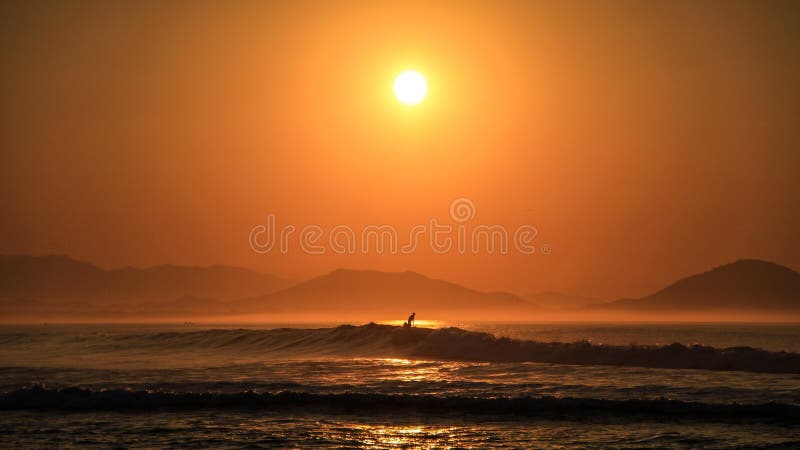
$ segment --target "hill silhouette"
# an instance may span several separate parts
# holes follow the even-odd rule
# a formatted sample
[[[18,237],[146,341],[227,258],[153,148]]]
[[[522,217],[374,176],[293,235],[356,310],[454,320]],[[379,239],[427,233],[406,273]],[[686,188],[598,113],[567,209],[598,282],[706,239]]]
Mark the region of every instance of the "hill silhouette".
[[[294,313],[310,312],[331,315],[341,314],[348,317],[377,316],[400,317],[413,311],[423,311],[427,317],[512,317],[516,314],[532,314],[539,310],[536,306],[513,294],[500,292],[483,292],[467,288],[457,284],[427,277],[416,272],[385,272],[370,270],[353,270],[340,269],[274,293],[238,302],[237,309],[256,311],[266,309],[277,312]]]
[[[800,274],[784,266],[761,260],[748,259],[741,260],[681,279],[649,296],[637,299],[623,299],[597,306],[604,308],[639,310],[645,311],[658,310],[670,311],[711,310],[787,311],[800,312]]]
[[[37,256],[11,255],[0,255],[0,309],[4,311],[37,312],[73,312],[88,311],[95,312],[112,311],[117,312],[156,311],[226,310],[225,301],[272,292],[288,286],[290,282],[274,276],[245,269],[221,265],[206,267],[194,267],[163,265],[147,268],[136,268],[130,267],[108,270],[61,255]]]
[[[297,284],[266,274],[229,266],[191,267],[164,265],[147,268],[128,267],[108,270],[64,256],[0,255],[0,315],[7,317],[81,316],[114,317],[157,315],[163,317],[242,315],[261,314],[260,320],[380,320],[390,318],[402,319],[415,310],[421,318],[452,320],[534,320],[553,317],[567,320],[618,319],[629,313],[634,319],[649,320],[672,315],[694,320],[757,320],[757,313],[763,313],[768,320],[796,317],[800,312],[800,274],[784,266],[760,260],[742,260],[682,279],[646,297],[582,306],[592,299],[545,293],[526,298],[503,292],[483,292],[442,280],[430,278],[415,272],[389,272],[339,269]],[[703,311],[730,311],[739,315],[727,319],[719,314],[703,315]]]

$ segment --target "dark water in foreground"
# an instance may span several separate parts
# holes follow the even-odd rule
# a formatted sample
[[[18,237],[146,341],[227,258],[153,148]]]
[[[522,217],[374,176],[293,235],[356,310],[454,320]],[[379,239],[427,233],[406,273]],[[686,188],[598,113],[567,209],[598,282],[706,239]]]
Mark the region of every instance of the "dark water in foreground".
[[[289,447],[296,448],[333,447],[410,448],[555,448],[584,447],[627,448],[665,447],[748,448],[767,446],[774,448],[797,448],[800,437],[796,428],[758,424],[736,425],[707,422],[597,419],[577,421],[573,420],[527,419],[488,417],[441,417],[387,414],[382,416],[304,413],[283,414],[266,411],[221,411],[202,410],[190,412],[99,413],[95,412],[50,414],[27,412],[0,413],[0,442],[5,447],[130,447],[143,448],[166,447],[237,447],[260,448]]]
[[[800,373],[796,351],[800,345],[800,327],[793,325],[672,325],[458,324],[463,328],[489,331],[515,340],[498,340],[491,336],[458,330],[403,330],[382,326],[299,329],[120,325],[0,326],[0,448],[32,447],[195,447],[205,445],[236,447],[532,447],[625,447],[800,448]],[[574,345],[525,344],[524,339],[567,342],[586,340]]]

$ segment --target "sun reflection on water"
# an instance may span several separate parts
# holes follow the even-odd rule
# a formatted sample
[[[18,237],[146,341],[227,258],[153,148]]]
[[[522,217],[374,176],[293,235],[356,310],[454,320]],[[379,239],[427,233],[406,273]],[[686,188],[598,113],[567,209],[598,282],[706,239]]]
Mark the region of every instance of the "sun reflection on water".
[[[437,381],[444,380],[448,372],[461,364],[457,363],[449,363],[433,362],[421,360],[412,360],[400,358],[381,358],[383,359],[372,360],[378,363],[378,371],[373,374],[378,380],[405,381]]]
[[[453,442],[455,427],[398,426],[386,425],[358,425],[353,428],[354,433],[363,435],[360,441],[372,448],[449,448],[458,444]]]

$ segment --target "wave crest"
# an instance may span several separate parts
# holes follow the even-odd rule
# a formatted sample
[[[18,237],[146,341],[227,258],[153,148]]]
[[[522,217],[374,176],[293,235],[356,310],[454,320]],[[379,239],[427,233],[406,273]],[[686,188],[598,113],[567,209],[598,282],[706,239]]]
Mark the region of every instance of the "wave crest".
[[[81,388],[47,389],[39,384],[0,395],[0,410],[32,409],[37,410],[135,410],[156,408],[186,410],[223,408],[280,410],[285,409],[346,413],[405,412],[438,413],[510,414],[541,417],[576,416],[597,417],[599,413],[617,416],[694,418],[705,420],[734,421],[797,422],[800,418],[800,407],[786,404],[770,403],[756,405],[699,403],[666,399],[648,400],[617,400],[585,398],[527,397],[507,397],[485,398],[449,396],[360,393],[321,394],[298,392],[262,393],[254,391],[244,391],[237,393],[198,393],[135,391],[122,389],[92,390]]]
[[[749,347],[716,348],[711,346],[674,344],[666,345],[601,345],[584,342],[561,343],[511,339],[457,328],[408,328],[372,323],[364,326],[343,325],[335,328],[254,330],[242,329],[111,335],[105,334],[32,336],[25,338],[18,336],[0,336],[0,343],[6,351],[38,352],[53,358],[68,358],[75,353],[87,358],[94,354],[105,358],[109,355],[124,355],[128,352],[155,355],[189,354],[198,351],[204,356],[221,355],[248,358],[357,357],[423,359],[484,362],[531,362],[582,365],[602,365],[676,369],[693,369],[800,374],[800,353],[775,352]]]

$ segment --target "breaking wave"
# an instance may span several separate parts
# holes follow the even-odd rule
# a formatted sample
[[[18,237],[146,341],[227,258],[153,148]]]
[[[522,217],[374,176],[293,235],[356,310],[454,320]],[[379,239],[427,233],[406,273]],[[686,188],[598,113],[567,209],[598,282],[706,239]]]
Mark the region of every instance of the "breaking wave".
[[[449,396],[361,393],[320,394],[299,392],[262,393],[255,391],[245,391],[237,393],[213,393],[138,391],[121,389],[93,390],[81,388],[47,389],[39,384],[32,387],[0,394],[0,410],[62,410],[73,411],[163,409],[170,410],[221,409],[252,409],[316,411],[330,413],[425,413],[444,414],[459,413],[533,416],[545,418],[586,416],[593,417],[603,414],[618,416],[655,417],[712,421],[753,422],[797,422],[800,418],[800,407],[781,403],[767,403],[755,405],[733,404],[713,404],[665,399],[647,400],[640,399],[618,400],[585,398],[529,397],[506,397],[484,398]]]
[[[800,373],[800,353],[774,352],[745,346],[724,348],[717,348],[701,345],[686,345],[675,343],[668,345],[636,345],[620,346],[592,344],[588,342],[560,343],[556,342],[549,343],[496,337],[490,334],[467,331],[455,328],[430,331],[412,350],[413,355],[445,359],[496,362],[539,362],[564,364],[630,366],[673,369],[694,369],[772,373]]]
[[[343,325],[335,328],[301,329],[286,328],[269,330],[227,329],[180,332],[129,334],[94,334],[66,337],[54,335],[50,339],[62,339],[57,342],[31,342],[27,339],[49,339],[43,335],[32,336],[0,335],[0,345],[7,349],[17,347],[35,348],[35,344],[58,350],[58,356],[73,353],[85,355],[119,352],[142,352],[151,355],[194,351],[214,355],[231,355],[260,358],[281,357],[301,358],[311,356],[401,358],[483,362],[531,362],[582,365],[604,365],[675,369],[701,369],[705,370],[800,374],[800,353],[774,352],[745,346],[724,348],[674,343],[670,345],[604,345],[585,342],[561,343],[511,339],[457,328],[406,328],[375,323],[361,326]]]

